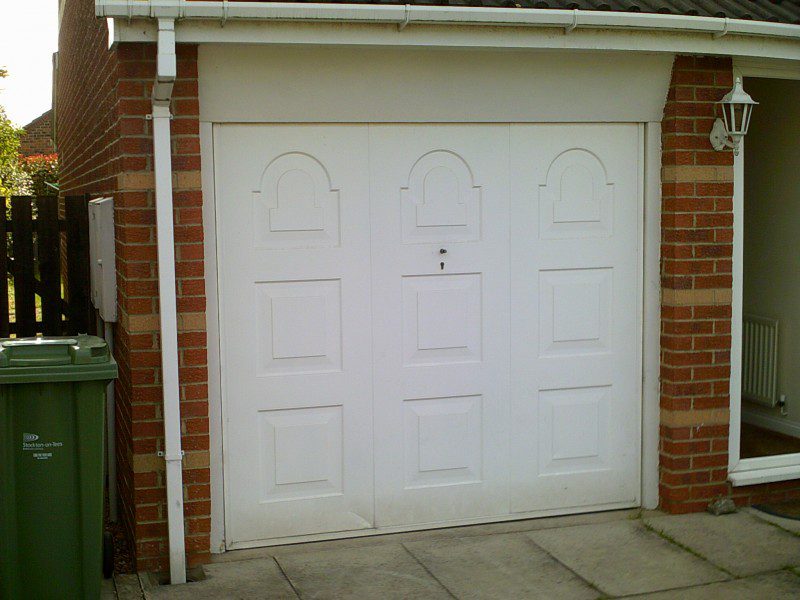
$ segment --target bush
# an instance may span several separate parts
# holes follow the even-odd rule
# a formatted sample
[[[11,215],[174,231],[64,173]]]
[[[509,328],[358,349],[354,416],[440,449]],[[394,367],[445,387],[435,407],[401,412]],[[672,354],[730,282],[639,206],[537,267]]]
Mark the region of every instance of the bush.
[[[28,189],[26,191],[27,195],[41,196],[56,195],[58,190],[51,186],[57,186],[59,173],[58,154],[38,154],[29,156],[21,156],[19,161],[20,169],[27,177],[29,181]]]

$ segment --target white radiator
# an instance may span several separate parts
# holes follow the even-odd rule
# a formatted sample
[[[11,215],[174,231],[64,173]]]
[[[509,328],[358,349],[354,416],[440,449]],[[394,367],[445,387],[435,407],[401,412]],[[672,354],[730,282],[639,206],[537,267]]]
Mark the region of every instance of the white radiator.
[[[743,322],[742,351],[742,398],[769,407],[775,407],[778,401],[777,374],[778,320],[751,315],[744,315]]]

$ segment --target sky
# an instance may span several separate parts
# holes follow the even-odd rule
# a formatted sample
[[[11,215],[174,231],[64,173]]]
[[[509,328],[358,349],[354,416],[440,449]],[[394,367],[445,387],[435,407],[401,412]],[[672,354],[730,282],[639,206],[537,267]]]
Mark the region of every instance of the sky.
[[[9,77],[0,80],[0,105],[4,107],[10,119],[19,126],[25,125],[51,107],[52,69],[52,54],[57,50],[58,36],[58,0],[0,0],[0,66],[9,70]]]

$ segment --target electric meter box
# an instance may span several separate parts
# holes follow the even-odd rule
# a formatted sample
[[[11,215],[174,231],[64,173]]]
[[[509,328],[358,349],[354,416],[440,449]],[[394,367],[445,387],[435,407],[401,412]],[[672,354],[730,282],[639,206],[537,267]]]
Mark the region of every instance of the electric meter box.
[[[96,199],[89,202],[89,229],[91,296],[93,305],[98,311],[101,318],[106,322],[117,322],[117,297],[115,251],[114,214],[113,199],[109,197]]]

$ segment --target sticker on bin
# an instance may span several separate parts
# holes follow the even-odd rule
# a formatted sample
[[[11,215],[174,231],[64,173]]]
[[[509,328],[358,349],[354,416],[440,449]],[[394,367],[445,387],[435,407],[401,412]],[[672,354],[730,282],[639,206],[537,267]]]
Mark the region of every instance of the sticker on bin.
[[[54,456],[50,450],[63,447],[64,443],[60,441],[39,441],[39,435],[31,433],[23,433],[23,437],[22,450],[30,452],[32,457],[36,460],[48,460]]]

